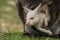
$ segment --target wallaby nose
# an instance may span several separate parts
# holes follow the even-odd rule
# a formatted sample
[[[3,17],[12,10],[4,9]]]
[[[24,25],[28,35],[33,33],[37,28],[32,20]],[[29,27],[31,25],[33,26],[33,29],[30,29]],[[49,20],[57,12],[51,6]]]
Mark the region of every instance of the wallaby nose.
[[[29,27],[30,25],[31,24],[27,23],[24,25]]]

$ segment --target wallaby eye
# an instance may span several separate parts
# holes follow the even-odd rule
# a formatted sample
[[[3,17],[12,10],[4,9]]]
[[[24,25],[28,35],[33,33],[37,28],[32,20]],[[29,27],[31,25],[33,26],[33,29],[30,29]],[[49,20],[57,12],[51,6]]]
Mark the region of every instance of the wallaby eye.
[[[33,20],[35,18],[32,17],[29,19]]]
[[[41,13],[45,11],[40,11]]]
[[[44,13],[45,15],[45,11],[41,10],[43,11],[40,11],[40,13]]]

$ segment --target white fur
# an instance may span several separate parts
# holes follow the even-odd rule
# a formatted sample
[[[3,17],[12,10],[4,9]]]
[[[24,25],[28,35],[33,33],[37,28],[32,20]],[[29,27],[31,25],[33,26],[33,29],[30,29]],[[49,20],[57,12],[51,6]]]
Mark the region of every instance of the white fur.
[[[26,8],[27,13],[26,22],[26,24],[33,25],[39,22],[40,19],[40,24],[42,24],[44,18],[44,25],[47,26],[48,26],[48,21],[50,21],[50,17],[48,12],[48,8],[47,5],[45,5],[41,7],[42,3],[38,6],[38,7],[33,10],[31,10],[27,8],[23,7],[25,10]],[[40,13],[40,12],[42,9],[43,11],[44,9],[46,13],[44,14],[45,13]],[[34,19],[33,20],[29,19],[33,17]],[[45,9],[46,9],[47,10],[45,10]]]
[[[41,26],[44,20],[45,27],[46,26],[48,25],[48,17],[45,16],[47,16],[46,12],[45,15],[42,11],[42,13],[38,12],[38,10],[36,10],[37,9],[39,8],[37,8],[34,10],[30,10],[27,14],[26,19],[26,24],[33,25],[37,24],[38,22]],[[35,19],[31,20],[32,16],[34,18]],[[41,5],[37,6],[39,7]]]
[[[52,35],[52,32],[50,30],[47,30],[40,27],[42,26],[44,20],[45,19],[45,22],[47,21],[46,14],[43,14],[43,13],[36,13],[33,11],[28,12],[28,14],[27,14],[27,18],[26,18],[26,25],[28,23],[31,26],[31,25],[35,25],[35,28],[46,33],[48,33],[49,35]],[[34,19],[32,19],[32,20],[29,18],[34,17]],[[46,19],[45,18],[46,18]],[[47,26],[47,25],[46,25]]]
[[[35,25],[35,26],[38,30],[41,25],[42,27],[43,22],[46,22],[47,21],[46,14],[42,13],[36,13],[33,11],[29,11],[26,18],[26,24],[30,23],[29,24],[30,26]],[[33,17],[35,19],[29,19]]]
[[[33,11],[29,11],[31,12],[28,12],[26,20],[26,23],[30,22],[29,23],[30,25],[34,25],[34,24],[38,23],[40,18],[39,19],[39,14],[37,14]],[[31,20],[30,18],[34,17],[32,18],[35,18]]]
[[[26,24],[28,24],[30,26],[34,25],[36,28],[37,29],[44,32],[49,34],[52,35],[52,32],[49,30],[48,30],[41,28],[41,27],[44,21],[45,26],[48,26],[48,22],[49,20],[47,16],[48,16],[48,14],[41,12],[42,13],[38,12],[38,10],[40,7],[39,8],[40,4],[35,10],[31,10],[27,13],[26,20]],[[30,19],[33,18],[35,19]]]

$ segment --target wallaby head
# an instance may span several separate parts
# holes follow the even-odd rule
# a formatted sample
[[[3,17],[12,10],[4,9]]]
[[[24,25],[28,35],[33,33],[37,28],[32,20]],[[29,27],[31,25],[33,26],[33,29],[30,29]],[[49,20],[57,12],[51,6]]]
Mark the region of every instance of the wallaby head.
[[[48,15],[48,10],[47,12],[48,8],[46,5],[42,5],[42,2],[41,4],[37,6],[34,10],[30,10],[30,9],[24,7],[24,9],[25,9],[27,14],[26,19],[26,24],[24,25],[29,26],[35,25],[39,23],[42,24],[44,20],[45,27],[46,25],[47,27],[49,19],[47,18],[49,18]]]

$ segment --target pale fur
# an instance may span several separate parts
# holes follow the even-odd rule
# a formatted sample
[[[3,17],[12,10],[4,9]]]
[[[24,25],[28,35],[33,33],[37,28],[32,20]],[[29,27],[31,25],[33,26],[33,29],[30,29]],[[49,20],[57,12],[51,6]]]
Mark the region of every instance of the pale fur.
[[[41,5],[41,3],[36,9],[32,10],[29,11],[26,17],[26,24],[29,24],[30,26],[34,25],[36,29],[37,29],[44,32],[50,34],[48,35],[52,35],[52,32],[49,30],[48,30],[41,28],[41,27],[44,21],[45,26],[48,26],[48,22],[50,19],[49,20],[49,15],[47,11],[48,10],[45,10],[46,13],[41,12],[43,13],[37,12],[43,8],[41,6],[41,9],[39,9]],[[31,20],[30,18],[34,17],[32,18],[35,18]],[[46,9],[46,7],[44,8]]]
[[[47,21],[46,14],[42,14],[42,13],[36,14],[36,13],[34,13],[34,11],[31,11],[27,15],[26,23],[28,23],[29,22],[29,25],[31,26],[31,25],[35,25],[35,28],[39,30],[49,34],[49,35],[52,35],[51,31],[50,30],[47,30],[40,27],[40,26],[42,26],[43,23],[43,21],[45,21],[46,22]],[[33,20],[30,19],[31,17],[34,17],[34,19]],[[45,18],[46,18],[46,19]],[[45,19],[45,20],[44,20]]]

